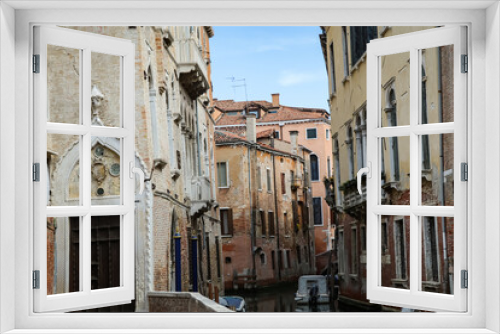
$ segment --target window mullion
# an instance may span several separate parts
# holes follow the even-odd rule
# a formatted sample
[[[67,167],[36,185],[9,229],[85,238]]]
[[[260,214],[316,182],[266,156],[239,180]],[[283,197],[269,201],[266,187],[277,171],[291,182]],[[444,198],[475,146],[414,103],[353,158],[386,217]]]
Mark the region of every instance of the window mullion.
[[[412,212],[410,215],[410,254],[406,257],[409,259],[410,281],[410,290],[412,294],[418,291],[420,277],[421,261],[419,237],[419,218],[413,210],[419,205],[420,192],[419,163],[420,160],[419,137],[414,131],[418,124],[420,102],[420,91],[418,81],[420,68],[419,63],[419,50],[413,47],[410,51],[410,126],[411,130],[410,137],[410,205]]]
[[[81,244],[80,267],[81,279],[80,283],[83,292],[90,293],[91,289],[91,217],[90,213],[91,199],[91,135],[90,131],[91,121],[91,50],[87,48],[82,50],[81,81],[81,94],[82,98],[81,105],[81,124],[87,128],[87,132],[82,137],[82,150],[80,151],[81,159],[80,168],[82,186],[80,187],[81,191],[80,197],[83,205],[88,211],[81,219]]]

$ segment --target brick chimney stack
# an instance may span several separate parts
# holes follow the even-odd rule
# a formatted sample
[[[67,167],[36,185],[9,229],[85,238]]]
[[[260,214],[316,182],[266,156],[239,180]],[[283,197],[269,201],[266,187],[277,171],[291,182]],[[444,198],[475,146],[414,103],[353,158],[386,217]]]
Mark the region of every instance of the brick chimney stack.
[[[279,97],[280,95],[279,93],[270,94],[272,95],[272,106],[275,107],[279,107],[280,105],[280,101]]]
[[[290,140],[292,148],[291,149],[291,153],[295,155],[297,155],[298,151],[298,131],[290,131]]]
[[[247,114],[246,117],[246,137],[249,142],[254,143],[256,142],[256,115],[254,114]]]

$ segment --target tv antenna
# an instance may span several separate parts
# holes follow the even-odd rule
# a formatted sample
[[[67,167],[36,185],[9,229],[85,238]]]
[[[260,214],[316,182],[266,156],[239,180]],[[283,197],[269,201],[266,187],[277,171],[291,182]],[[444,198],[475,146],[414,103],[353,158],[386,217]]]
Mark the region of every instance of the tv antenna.
[[[247,88],[246,79],[244,78],[236,78],[234,76],[228,77],[226,79],[231,81],[233,90],[235,93],[235,89],[239,87],[244,87],[245,97],[245,114],[247,110],[248,112],[248,103]]]

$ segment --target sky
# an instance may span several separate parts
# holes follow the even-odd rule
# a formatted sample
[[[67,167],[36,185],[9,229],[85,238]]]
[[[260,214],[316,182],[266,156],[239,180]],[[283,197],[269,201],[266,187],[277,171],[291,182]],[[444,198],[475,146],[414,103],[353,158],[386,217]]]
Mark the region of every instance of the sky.
[[[324,108],[329,112],[327,100],[328,96],[328,78],[319,39],[321,30],[318,26],[306,27],[229,27],[215,26],[214,31],[214,37],[210,39],[210,46],[212,73],[212,81],[214,89],[214,97],[220,100],[231,99],[238,101],[245,101],[245,82],[248,100],[266,100],[271,102],[271,93],[280,93],[280,104],[288,106]]]

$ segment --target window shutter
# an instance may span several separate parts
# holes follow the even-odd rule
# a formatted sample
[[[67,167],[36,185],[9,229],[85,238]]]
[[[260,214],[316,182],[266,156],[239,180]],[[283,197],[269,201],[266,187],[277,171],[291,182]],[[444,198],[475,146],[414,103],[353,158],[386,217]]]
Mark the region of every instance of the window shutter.
[[[228,235],[233,235],[234,231],[233,220],[233,212],[232,208],[228,208],[230,209],[227,209],[227,213],[228,229]]]

